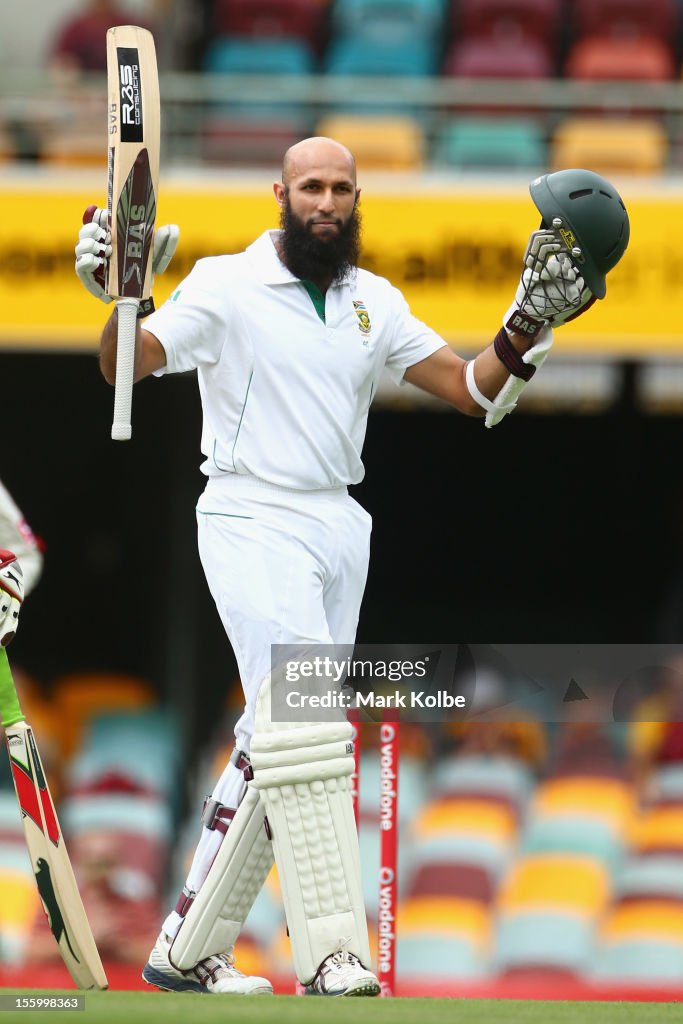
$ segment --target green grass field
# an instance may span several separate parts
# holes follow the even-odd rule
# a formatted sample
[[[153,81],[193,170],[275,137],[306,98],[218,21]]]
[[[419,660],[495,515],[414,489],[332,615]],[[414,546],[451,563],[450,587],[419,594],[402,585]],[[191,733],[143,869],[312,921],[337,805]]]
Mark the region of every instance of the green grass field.
[[[152,1024],[181,1021],[191,1024],[333,1024],[354,1020],[382,1024],[644,1024],[680,1021],[683,1008],[680,1003],[638,1003],[523,1001],[512,1000],[382,999],[366,1000],[280,997],[230,997],[134,992],[98,992],[85,994],[85,1011],[8,1011],[7,1022],[54,1022],[71,1020],[83,1023],[89,1019],[95,1024]],[[0,994],[35,996],[37,991],[2,989]],[[45,993],[39,995],[75,995],[73,990]]]

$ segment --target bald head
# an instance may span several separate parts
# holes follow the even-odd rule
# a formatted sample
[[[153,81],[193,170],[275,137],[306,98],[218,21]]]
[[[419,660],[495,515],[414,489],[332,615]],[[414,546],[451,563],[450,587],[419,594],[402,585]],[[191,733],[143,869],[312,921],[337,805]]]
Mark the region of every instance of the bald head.
[[[325,169],[329,173],[348,178],[356,185],[356,167],[354,157],[348,148],[335,140],[325,137],[311,137],[298,142],[286,151],[283,162],[282,181],[286,186],[295,178],[311,175]]]

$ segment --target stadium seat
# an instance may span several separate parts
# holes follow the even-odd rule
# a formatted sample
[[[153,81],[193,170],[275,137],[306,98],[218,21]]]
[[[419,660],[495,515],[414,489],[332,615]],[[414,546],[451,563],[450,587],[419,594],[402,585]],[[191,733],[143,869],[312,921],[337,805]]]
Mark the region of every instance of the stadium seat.
[[[604,922],[602,930],[602,941],[606,943],[624,940],[646,940],[678,942],[683,949],[683,904],[677,900],[636,899],[621,902],[612,907]]]
[[[408,897],[448,896],[472,899],[485,903],[490,903],[494,893],[494,882],[490,873],[485,867],[475,864],[432,861],[423,864],[411,877],[407,893]]]
[[[53,685],[53,704],[60,717],[59,737],[64,758],[68,759],[80,744],[83,731],[88,721],[98,713],[149,708],[155,701],[156,697],[150,683],[138,677],[113,673],[95,673],[83,672],[57,678]]]
[[[396,969],[400,979],[411,978],[419,979],[420,983],[431,980],[472,979],[484,979],[488,974],[487,956],[465,937],[423,934],[412,936],[399,934],[397,938],[396,961]]]
[[[61,810],[61,823],[66,834],[80,833],[92,829],[107,829],[169,841],[172,833],[172,818],[169,807],[165,801],[147,797],[102,794],[95,796],[65,798]]]
[[[676,69],[673,53],[668,45],[657,38],[639,37],[622,39],[601,35],[578,40],[572,47],[565,63],[565,77],[586,80],[628,80],[661,81],[674,78]]]
[[[674,763],[659,766],[655,769],[652,780],[652,785],[656,792],[659,801],[673,800],[683,803],[683,765]]]
[[[496,905],[501,913],[525,912],[538,910],[551,912],[568,911],[586,918],[595,918],[604,908],[609,892],[609,875],[606,867],[594,858],[584,856],[543,853],[524,855],[515,862],[501,884]]]
[[[512,39],[508,37],[476,37],[464,39],[457,39],[448,50],[443,65],[443,75],[466,78],[486,77],[491,78],[541,79],[553,77],[554,64],[549,48],[543,43],[533,38]]]
[[[327,4],[318,0],[236,0],[213,0],[213,36],[230,35],[235,36],[268,37],[291,36],[306,40],[317,50],[322,42]]]
[[[680,857],[672,856],[649,856],[638,858],[633,858],[624,863],[617,872],[614,881],[614,898],[622,900],[630,898],[673,899],[683,901],[683,865]]]
[[[593,920],[570,913],[549,912],[537,910],[503,914],[498,921],[494,959],[496,969],[501,971],[545,969],[550,968],[563,969],[580,974],[591,963],[593,944]]]
[[[513,38],[521,35],[538,39],[553,50],[562,12],[562,0],[454,0],[452,5],[457,23],[459,35],[472,37],[496,34],[504,34]]]
[[[510,808],[476,799],[467,800],[454,798],[427,804],[414,822],[413,831],[416,836],[426,837],[449,836],[464,836],[491,840],[505,846],[512,844],[516,837],[518,828],[515,814]]]
[[[517,759],[498,755],[492,756],[455,755],[441,758],[434,767],[431,783],[431,795],[440,798],[463,796],[471,797],[479,793],[483,796],[497,795],[505,798],[521,810],[525,805],[534,787],[534,779],[530,770]]]
[[[676,0],[590,0],[574,0],[572,7],[574,29],[577,37],[612,34],[621,38],[637,34],[655,36],[667,42],[674,38],[677,19]]]
[[[438,69],[440,46],[428,39],[389,41],[383,41],[373,46],[360,45],[356,36],[342,36],[334,39],[329,45],[325,62],[325,69],[328,74],[339,75],[357,75],[417,77],[437,74]]]
[[[371,47],[378,45],[424,40],[437,41],[442,35],[445,22],[445,6],[443,0],[336,0],[333,9],[333,31],[336,36],[354,37],[356,41]]]
[[[603,943],[596,949],[591,972],[595,980],[602,982],[620,982],[624,984],[675,984],[680,985],[683,980],[683,946],[681,942],[640,939],[628,939]]]
[[[683,804],[656,806],[645,810],[634,823],[630,836],[632,852],[644,855],[667,854],[683,855]]]
[[[567,816],[535,817],[526,824],[521,835],[520,845],[523,854],[542,853],[562,853],[583,855],[596,858],[604,863],[611,871],[618,866],[623,850],[623,844],[618,834],[605,822],[593,817]]]
[[[486,167],[544,167],[547,161],[546,148],[542,131],[535,121],[511,118],[462,118],[448,122],[437,132],[433,154],[433,163],[442,165],[463,168]]]
[[[556,129],[551,141],[549,162],[552,169],[561,169],[565,167],[588,167],[605,175],[622,172],[638,174],[659,174],[665,169],[668,157],[668,138],[662,125],[657,120],[645,118],[614,119],[577,117],[565,119]]]
[[[207,49],[202,62],[202,70],[212,73],[247,74],[279,74],[283,75],[308,74],[314,70],[314,57],[310,46],[303,40],[292,38],[267,37],[251,38],[225,36],[214,39]]]
[[[484,955],[489,949],[491,938],[493,920],[489,908],[478,901],[451,897],[421,897],[408,899],[399,903],[397,914],[397,934],[409,938],[416,938],[422,935],[435,936],[462,936]]]
[[[31,871],[14,868],[5,868],[0,865],[0,964],[5,963],[11,964],[21,962],[25,956],[32,926],[40,908],[40,902],[36,885]]]
[[[359,117],[338,115],[326,118],[316,125],[316,134],[333,137],[345,145],[354,153],[360,171],[380,168],[390,170],[417,170],[423,166],[424,137],[419,125],[410,118],[396,117]],[[421,802],[424,796],[424,770],[422,764],[414,759],[402,759],[400,767],[401,775],[401,799],[399,803],[399,812],[402,818],[410,816],[417,803]],[[366,800],[363,789],[373,803],[377,803],[379,792],[379,757],[372,754],[363,764],[362,769],[368,780],[361,789],[361,800]]]
[[[292,145],[311,134],[311,124],[304,119],[283,117],[272,118],[273,107],[268,107],[270,116],[259,117],[247,116],[240,117],[212,116],[205,121],[201,136],[201,154],[204,161],[210,164],[241,166],[259,166],[278,167],[281,163],[284,152]]]
[[[415,835],[411,838],[409,868],[412,873],[417,873],[424,866],[432,863],[475,864],[487,871],[494,886],[509,866],[515,850],[511,843],[501,843],[499,839],[456,834],[432,836]]]
[[[630,786],[622,780],[606,778],[577,775],[551,779],[540,784],[535,791],[530,814],[541,817],[567,816],[598,820],[605,823],[618,835],[624,835],[633,820],[634,804],[634,795]],[[582,163],[570,166],[584,166]]]

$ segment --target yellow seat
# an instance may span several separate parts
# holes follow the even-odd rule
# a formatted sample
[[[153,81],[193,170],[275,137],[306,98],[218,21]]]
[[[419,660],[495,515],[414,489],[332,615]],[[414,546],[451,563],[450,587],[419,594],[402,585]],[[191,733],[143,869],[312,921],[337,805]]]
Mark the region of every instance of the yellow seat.
[[[615,831],[622,833],[631,825],[634,807],[634,794],[630,787],[621,780],[605,778],[568,777],[550,780],[539,785],[534,796],[532,808],[534,814],[547,817],[560,816],[579,816],[587,818],[597,818],[611,825]]]
[[[683,947],[683,906],[679,903],[660,900],[639,900],[619,905],[610,913],[602,929],[602,941],[612,941],[624,939],[657,938],[676,941]]]
[[[423,167],[425,140],[421,128],[413,119],[405,117],[358,117],[339,115],[328,117],[320,121],[315,131],[318,135],[331,137],[345,145],[353,152],[360,170],[384,169],[399,170],[415,170]]]
[[[630,832],[631,845],[640,853],[658,851],[666,851],[683,850],[683,805],[665,806],[649,808],[640,818],[635,820]]]
[[[422,838],[440,835],[463,835],[490,838],[506,844],[513,841],[518,829],[516,817],[512,809],[504,805],[473,799],[447,799],[428,805],[417,818],[414,827],[415,834]]]
[[[492,929],[492,915],[490,909],[479,901],[450,897],[415,897],[407,900],[399,904],[397,915],[397,930],[401,937],[414,937],[422,935],[464,936],[483,950],[489,945]]]
[[[514,865],[502,882],[497,903],[498,909],[502,911],[542,909],[568,910],[585,916],[595,916],[602,912],[609,894],[609,875],[602,863],[590,857],[561,855],[545,853],[523,857]]]
[[[115,673],[92,673],[84,672],[61,677],[55,681],[53,688],[53,702],[60,717],[59,739],[62,744],[62,753],[65,758],[70,757],[79,745],[83,729],[90,718],[99,713],[141,710],[155,704],[156,697],[150,683],[138,677]]]
[[[0,933],[5,930],[15,932],[28,933],[32,926],[40,904],[38,893],[34,880],[29,874],[17,870],[6,868],[0,868]]]
[[[662,172],[666,165],[668,153],[668,137],[663,127],[658,121],[646,117],[618,119],[582,117],[570,117],[563,121],[555,131],[551,141],[550,160],[553,170],[569,167],[588,167],[600,173],[626,172],[640,174],[657,174]]]

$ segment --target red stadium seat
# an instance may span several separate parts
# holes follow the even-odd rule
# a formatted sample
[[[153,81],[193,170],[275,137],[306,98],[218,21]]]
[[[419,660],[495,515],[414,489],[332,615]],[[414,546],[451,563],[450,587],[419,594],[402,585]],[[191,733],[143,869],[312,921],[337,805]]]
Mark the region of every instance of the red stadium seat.
[[[422,865],[411,880],[407,895],[411,897],[458,897],[479,901],[488,905],[493,899],[495,883],[489,871],[480,865],[472,864],[441,862],[431,862]]]
[[[295,120],[283,119],[278,120],[235,118],[215,116],[205,123],[202,135],[202,157],[207,163],[240,166],[279,166],[284,151],[311,133],[309,126]]]
[[[554,75],[553,61],[548,47],[538,40],[530,38],[521,39],[477,37],[455,42],[449,50],[446,56],[443,68],[444,75],[460,77],[491,77],[537,79],[548,78]]]
[[[674,39],[677,16],[675,0],[603,0],[575,0],[572,6],[576,37],[581,38],[594,35],[615,35],[620,37],[637,35],[654,36],[666,41]]]
[[[565,75],[570,78],[592,80],[630,80],[659,81],[672,79],[675,75],[675,64],[673,55],[668,45],[656,38],[637,37],[620,39],[607,36],[594,36],[575,43],[570,52],[565,67]]]
[[[216,35],[236,35],[261,37],[292,36],[307,40],[316,48],[321,45],[327,5],[324,0],[214,0],[213,30]]]
[[[535,38],[553,47],[560,19],[562,4],[561,0],[462,0],[453,7],[459,34],[470,37],[490,35],[505,35],[509,37],[517,37],[522,36]]]

